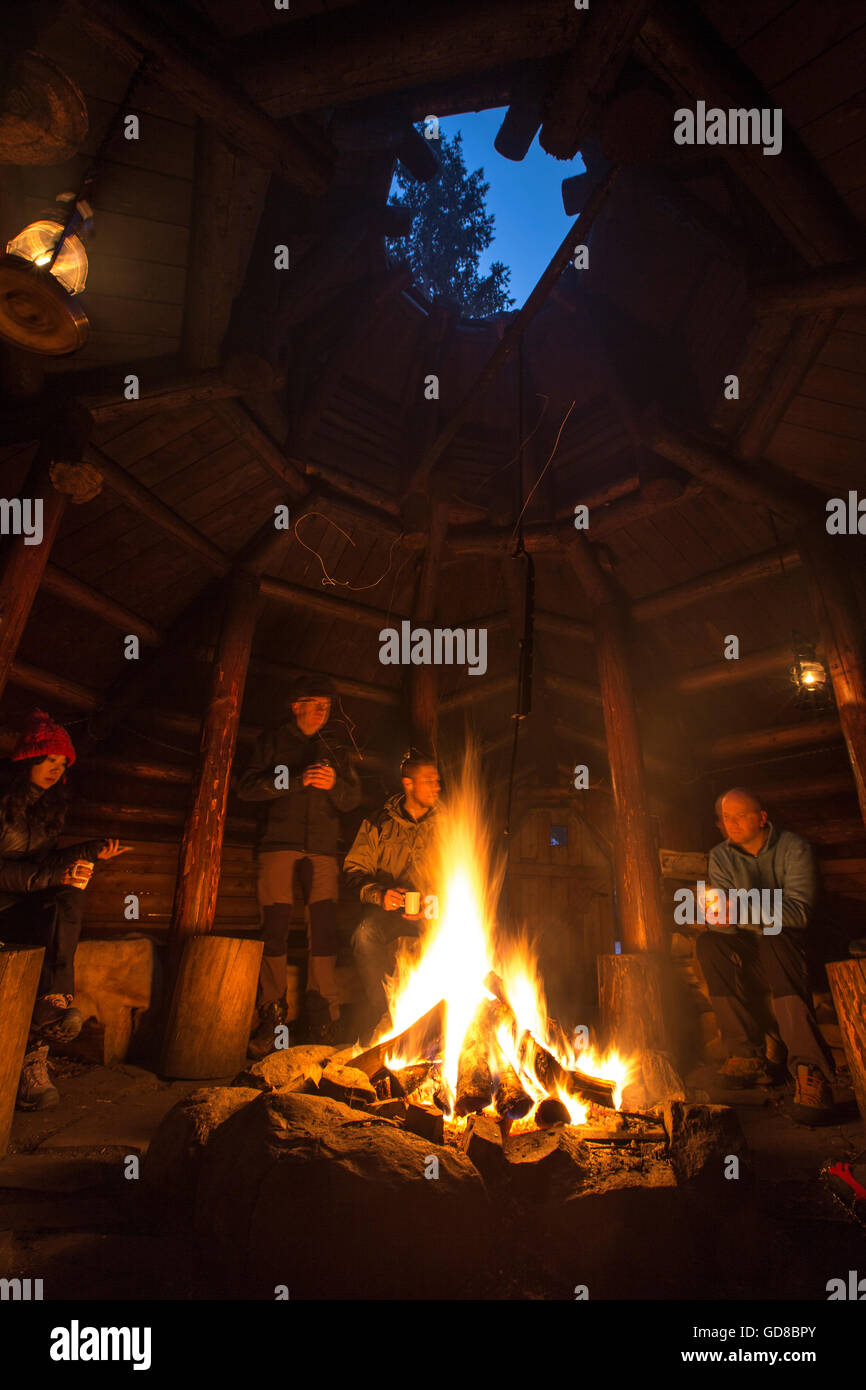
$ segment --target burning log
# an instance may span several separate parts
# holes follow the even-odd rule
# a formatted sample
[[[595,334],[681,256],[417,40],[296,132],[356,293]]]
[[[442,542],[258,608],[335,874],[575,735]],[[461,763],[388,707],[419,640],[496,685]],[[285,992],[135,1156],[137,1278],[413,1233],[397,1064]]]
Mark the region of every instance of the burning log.
[[[407,1097],[411,1096],[427,1079],[434,1064],[428,1061],[401,1068],[395,1072],[390,1073],[391,1079],[392,1095]]]
[[[493,1094],[493,1085],[489,1063],[491,1037],[486,1028],[483,1014],[480,1010],[467,1032],[459,1058],[455,1106],[455,1114],[459,1116],[481,1112],[490,1104]]]
[[[548,1097],[539,1103],[534,1117],[537,1127],[541,1130],[550,1128],[557,1124],[570,1122],[570,1114],[564,1103],[556,1097]]]
[[[382,1070],[387,1056],[407,1051],[411,1054],[419,1052],[436,1052],[441,1048],[443,1037],[446,1013],[446,1004],[444,998],[402,1033],[393,1038],[377,1043],[351,1060],[351,1066],[362,1071],[369,1077]]]
[[[499,1116],[511,1120],[523,1118],[532,1109],[533,1103],[532,1097],[524,1090],[514,1069],[504,1058],[499,1066],[498,1081],[494,1095],[494,1106]]]
[[[538,1080],[553,1095],[560,1089],[566,1093],[609,1108],[614,1108],[615,1082],[589,1076],[578,1070],[571,1071],[562,1066],[527,1030],[519,1037],[518,1052],[521,1063],[525,1061],[533,1066]],[[490,972],[483,983],[507,1013],[507,1017],[514,1032],[519,1032],[518,1022],[505,997],[503,984],[496,972]]]

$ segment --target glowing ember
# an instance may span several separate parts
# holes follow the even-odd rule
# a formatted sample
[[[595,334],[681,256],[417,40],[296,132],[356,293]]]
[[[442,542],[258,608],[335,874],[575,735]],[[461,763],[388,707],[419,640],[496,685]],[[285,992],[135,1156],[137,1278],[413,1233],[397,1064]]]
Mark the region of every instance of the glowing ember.
[[[515,1131],[534,1127],[533,1115],[540,1100],[556,1095],[567,1108],[572,1125],[587,1122],[588,1100],[572,1093],[580,1081],[562,1074],[578,1072],[614,1086],[614,1106],[619,1109],[629,1070],[626,1060],[613,1051],[601,1057],[591,1047],[578,1048],[548,1019],[545,996],[530,941],[496,941],[495,913],[505,870],[504,856],[493,853],[474,757],[468,754],[464,765],[462,781],[443,815],[434,880],[444,886],[438,922],[431,923],[424,936],[399,955],[393,975],[384,983],[393,1027],[377,1041],[401,1038],[400,1046],[385,1056],[385,1064],[393,1072],[423,1059],[425,1039],[412,1033],[415,1025],[445,1000],[444,1038],[436,1053],[441,1061],[441,1086],[451,1119],[461,1128],[467,1122],[454,1116],[460,1064],[471,1035],[482,1078],[490,1068],[491,1097],[471,1107],[498,1115],[510,1095],[523,1095],[522,1110],[532,1101],[531,1112],[512,1122]],[[492,971],[499,979],[495,996],[485,983]],[[486,1026],[489,1033],[478,1054],[478,1031]],[[559,1079],[551,1085],[551,1072]]]

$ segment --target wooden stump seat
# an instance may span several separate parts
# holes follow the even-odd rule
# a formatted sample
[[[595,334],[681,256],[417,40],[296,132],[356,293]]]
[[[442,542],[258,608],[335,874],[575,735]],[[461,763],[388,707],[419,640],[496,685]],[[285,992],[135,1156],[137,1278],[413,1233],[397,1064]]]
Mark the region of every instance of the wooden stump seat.
[[[144,935],[80,940],[75,956],[75,1005],[85,1017],[85,1032],[91,1048],[95,1040],[104,1065],[120,1061],[127,1056],[139,1013],[151,1008],[157,947]]]

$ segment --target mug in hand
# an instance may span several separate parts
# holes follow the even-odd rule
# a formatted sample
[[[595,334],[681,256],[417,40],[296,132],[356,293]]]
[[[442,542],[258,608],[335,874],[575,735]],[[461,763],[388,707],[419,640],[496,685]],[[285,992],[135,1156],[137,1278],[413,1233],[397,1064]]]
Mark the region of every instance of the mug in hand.
[[[79,860],[69,866],[68,871],[71,885],[82,890],[86,888],[93,873],[94,865],[91,861]]]
[[[407,891],[404,895],[404,912],[406,916],[415,916],[419,914],[420,910],[420,892]]]

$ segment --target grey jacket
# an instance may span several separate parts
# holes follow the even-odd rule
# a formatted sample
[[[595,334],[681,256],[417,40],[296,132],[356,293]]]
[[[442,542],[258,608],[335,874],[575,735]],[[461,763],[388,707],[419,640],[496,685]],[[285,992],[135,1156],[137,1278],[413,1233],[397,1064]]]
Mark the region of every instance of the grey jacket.
[[[769,833],[762,849],[755,856],[727,840],[710,851],[708,875],[711,886],[727,892],[732,889],[781,889],[781,927],[805,928],[809,923],[817,895],[817,883],[813,855],[809,843],[799,835],[787,830],[778,831],[768,822]],[[761,932],[764,926],[773,924],[765,913],[757,913],[757,920],[714,926],[709,929],[730,933],[740,927]]]
[[[359,893],[361,901],[381,906],[385,891],[390,888],[400,888],[425,894],[435,891],[431,879],[431,861],[442,812],[438,804],[431,808],[421,820],[415,821],[406,813],[403,794],[395,794],[386,803],[376,820],[365,819],[344,862],[344,871],[351,887]]]

